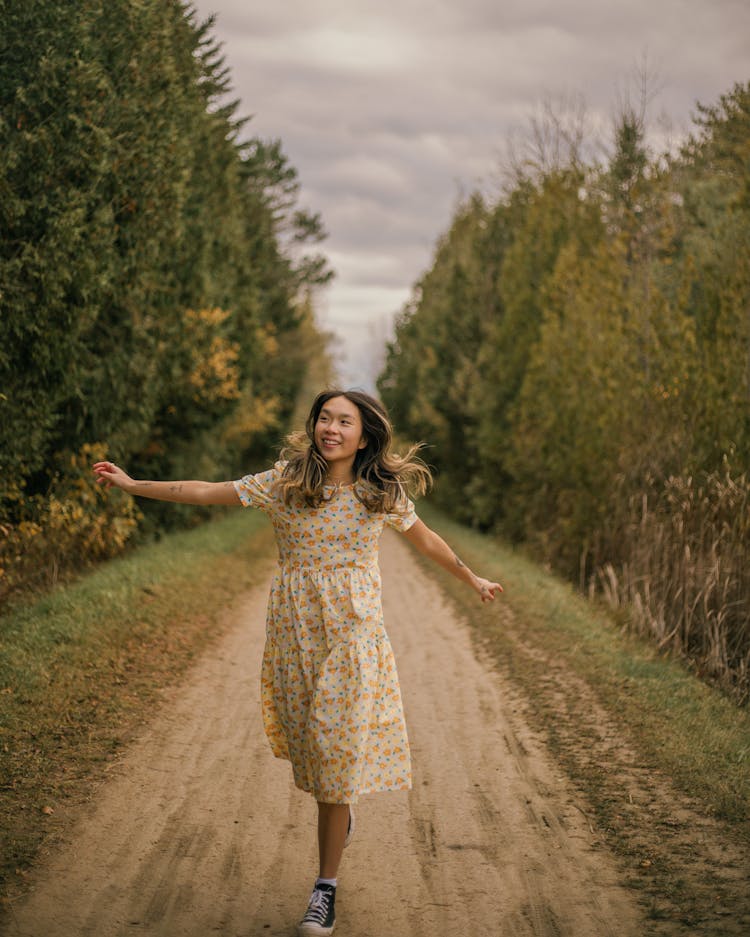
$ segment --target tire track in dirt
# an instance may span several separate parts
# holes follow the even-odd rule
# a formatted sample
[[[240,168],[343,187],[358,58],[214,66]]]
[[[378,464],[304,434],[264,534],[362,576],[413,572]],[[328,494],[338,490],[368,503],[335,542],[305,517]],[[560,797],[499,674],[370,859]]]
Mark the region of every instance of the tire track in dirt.
[[[414,759],[414,791],[364,797],[359,806],[357,837],[345,856],[340,875],[337,933],[354,937],[424,937],[454,933],[472,937],[634,937],[645,932],[634,895],[621,885],[615,860],[594,842],[595,838],[572,790],[536,735],[525,725],[500,677],[476,659],[468,630],[395,532],[385,532],[381,552],[386,622],[396,653]],[[38,864],[29,895],[15,903],[3,932],[10,937],[116,937],[139,934],[162,937],[291,935],[306,903],[316,868],[314,801],[293,787],[288,763],[272,758],[261,728],[259,678],[266,590],[253,590],[233,617],[225,638],[204,656],[139,740],[131,746],[86,809],[71,818],[67,841]]]
[[[516,652],[535,664],[537,693],[532,707],[527,697],[519,703],[526,722],[530,708],[544,707],[548,727],[554,720],[555,750],[566,771],[592,793],[599,839],[611,837],[618,840],[627,879],[637,888],[650,911],[649,934],[702,934],[706,937],[744,937],[750,933],[750,892],[747,887],[750,870],[750,854],[745,841],[703,805],[680,790],[670,778],[651,764],[629,736],[627,723],[619,723],[598,700],[589,683],[547,649],[527,641],[522,623],[507,606],[501,608],[505,632]]]

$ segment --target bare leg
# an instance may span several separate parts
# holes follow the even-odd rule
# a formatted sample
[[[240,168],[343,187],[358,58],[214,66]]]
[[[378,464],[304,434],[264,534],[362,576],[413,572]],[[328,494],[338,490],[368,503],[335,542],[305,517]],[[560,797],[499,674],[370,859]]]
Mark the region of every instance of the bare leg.
[[[349,804],[331,804],[318,802],[318,835],[320,868],[319,877],[324,878],[336,878],[342,855],[348,827],[349,817]]]

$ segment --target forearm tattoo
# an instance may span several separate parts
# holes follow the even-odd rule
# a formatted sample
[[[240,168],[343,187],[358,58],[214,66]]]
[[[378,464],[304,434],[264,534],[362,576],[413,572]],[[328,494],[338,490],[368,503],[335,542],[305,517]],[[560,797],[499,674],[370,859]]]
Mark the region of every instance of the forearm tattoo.
[[[456,563],[458,567],[465,567],[465,565],[458,556],[454,553],[453,555]]]
[[[181,484],[178,484],[170,486],[170,491],[172,492],[179,493],[182,491],[183,485]]]

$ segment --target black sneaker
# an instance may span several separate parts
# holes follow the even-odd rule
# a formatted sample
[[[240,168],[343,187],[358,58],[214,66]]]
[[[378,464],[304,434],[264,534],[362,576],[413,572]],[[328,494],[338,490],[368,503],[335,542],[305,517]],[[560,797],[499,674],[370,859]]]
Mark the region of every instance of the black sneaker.
[[[315,886],[311,896],[307,910],[303,918],[297,926],[298,937],[319,937],[332,934],[335,924],[335,909],[334,911],[336,888],[332,885],[322,883]]]

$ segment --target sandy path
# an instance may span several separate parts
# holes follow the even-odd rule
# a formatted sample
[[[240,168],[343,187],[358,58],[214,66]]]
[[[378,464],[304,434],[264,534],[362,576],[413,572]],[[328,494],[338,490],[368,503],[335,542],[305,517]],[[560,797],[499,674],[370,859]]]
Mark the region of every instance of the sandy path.
[[[414,791],[363,797],[358,812],[358,831],[340,872],[337,934],[353,937],[422,937],[455,934],[459,937],[631,937],[645,932],[633,894],[619,885],[615,861],[599,847],[561,772],[517,714],[501,677],[476,660],[468,633],[396,533],[386,532],[381,551],[386,622],[396,652],[414,758]],[[260,722],[258,682],[266,591],[251,592],[223,641],[196,666],[189,681],[159,713],[145,736],[133,744],[70,833],[69,841],[39,866],[30,895],[15,906],[6,933],[12,937],[107,937],[138,934],[177,937],[292,935],[315,875],[314,801],[293,787],[288,763],[272,758]]]

